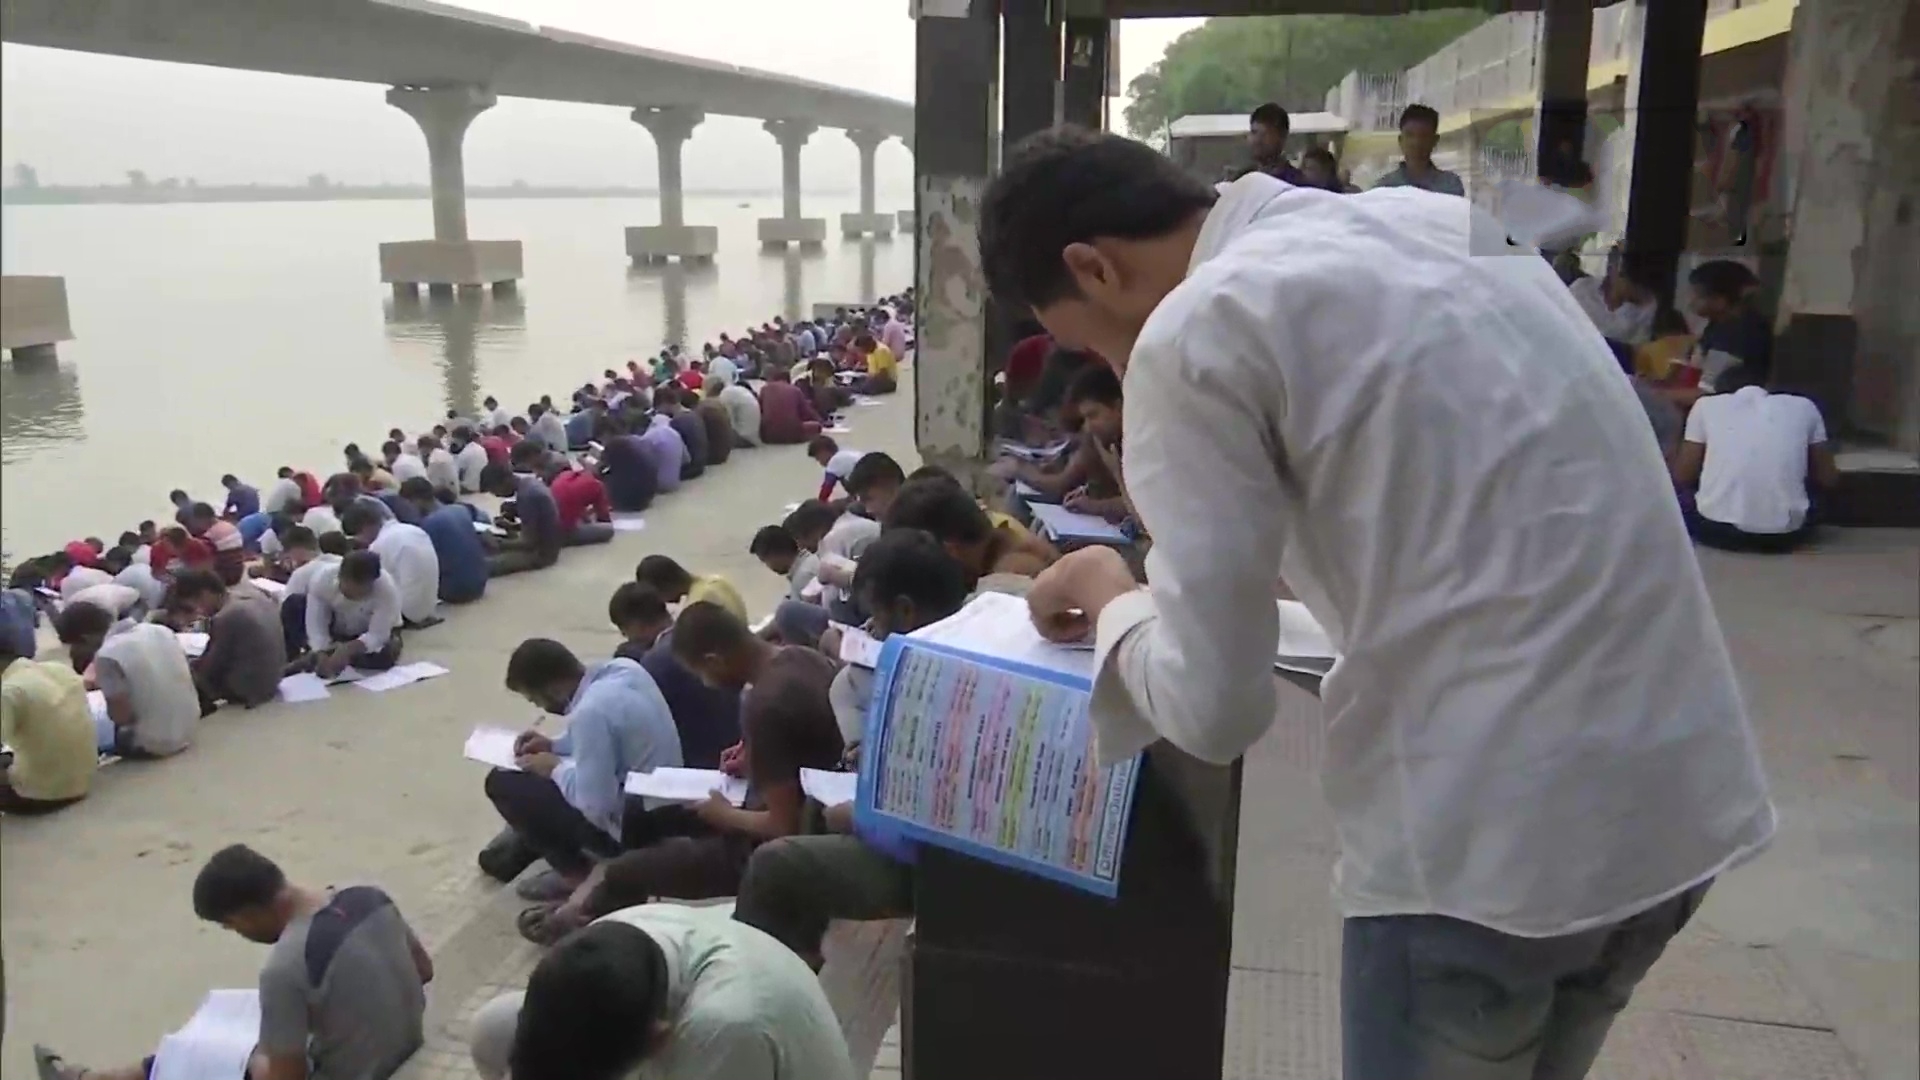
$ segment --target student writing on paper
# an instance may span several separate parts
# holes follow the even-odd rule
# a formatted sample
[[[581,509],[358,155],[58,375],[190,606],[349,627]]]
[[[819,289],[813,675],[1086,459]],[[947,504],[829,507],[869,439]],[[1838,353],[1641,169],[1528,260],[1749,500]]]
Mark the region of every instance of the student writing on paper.
[[[669,556],[651,555],[642,559],[635,571],[635,581],[651,588],[668,604],[710,602],[722,606],[744,621],[747,617],[745,603],[738,590],[722,575],[694,575]]]
[[[314,576],[304,597],[287,596],[282,605],[299,603],[304,615],[307,642],[311,651],[307,662],[323,678],[334,678],[350,666],[365,671],[384,671],[393,667],[401,654],[401,595],[392,577],[384,570],[379,555],[365,550],[348,553],[338,564],[323,567]]]
[[[759,388],[760,424],[760,442],[764,445],[789,445],[800,444],[817,435],[824,425],[822,417],[815,411],[812,395],[809,391],[793,384],[788,370],[777,368],[769,372],[766,382]]]
[[[636,661],[651,675],[667,704],[680,737],[683,763],[688,768],[719,769],[722,753],[740,741],[738,689],[708,686],[673,655],[671,644],[673,617],[664,600],[652,588],[630,581],[617,588],[609,602],[609,618],[625,639],[614,655]]]
[[[1117,466],[1123,430],[1122,388],[1120,378],[1108,364],[1089,366],[1076,377],[1066,391],[1065,406],[1080,418],[1083,446],[1091,447],[1100,466],[1099,472],[1113,481],[1113,486],[1096,494],[1093,485],[1068,493],[1061,503],[1065,509],[1117,523],[1126,520],[1130,512],[1120,484]]]
[[[651,903],[610,913],[559,945],[535,966],[524,991],[500,996],[478,1010],[466,1038],[480,1080],[582,1080],[857,1080],[839,1022],[816,976],[775,940],[714,910]]]
[[[723,770],[734,764],[750,785],[745,807],[735,807],[717,793],[693,809],[709,834],[667,839],[624,853],[596,867],[586,884],[562,905],[521,913],[520,930],[531,940],[548,945],[598,916],[657,897],[700,899],[735,894],[750,851],[762,841],[802,831],[805,799],[799,783],[799,768],[836,768],[843,749],[828,697],[836,666],[816,650],[775,646],[756,638],[743,620],[718,604],[699,602],[686,605],[677,618],[671,642],[676,656],[708,685],[741,690],[742,743],[737,754],[722,760]]]
[[[190,571],[176,576],[171,590],[176,604],[196,618],[205,620],[209,637],[207,650],[189,663],[203,710],[209,712],[225,700],[251,708],[273,699],[288,661],[280,603],[247,581],[229,588],[216,575],[203,571]]]
[[[25,815],[53,812],[86,797],[98,762],[96,731],[83,680],[67,662],[31,660],[14,651],[19,646],[11,640],[0,640],[0,741],[12,748],[11,756],[0,760],[0,812]]]
[[[912,914],[912,869],[852,835],[850,803],[825,808],[824,820],[831,833],[782,837],[761,845],[751,857],[736,900],[735,917],[778,938],[816,970],[822,965],[821,941],[832,919],[864,920],[903,917]],[[965,604],[972,587],[965,569],[934,538],[920,531],[895,529],[876,540],[861,562],[854,586],[872,617],[867,631],[880,641],[895,633],[907,633],[952,615]],[[856,750],[873,682],[873,673],[851,665],[839,671],[829,692],[842,733]]]
[[[778,603],[762,636],[779,643],[811,646],[817,642],[835,616],[835,604],[842,621],[857,621],[843,588],[850,583],[851,556],[845,553],[863,548],[878,531],[878,524],[840,511],[818,499],[808,499],[795,508],[779,527],[806,553],[809,578],[796,593]],[[842,521],[851,521],[850,527],[836,532]],[[832,550],[826,550],[829,536],[833,537]]]
[[[383,568],[392,578],[400,594],[403,625],[409,629],[425,628],[443,621],[437,613],[439,574],[438,557],[431,539],[422,529],[393,518],[381,519],[362,506],[348,507],[342,516],[343,532],[359,547],[379,556]]]
[[[941,542],[977,582],[1000,574],[1030,579],[1060,558],[1056,549],[1042,538],[993,524],[985,510],[957,482],[945,477],[911,481],[902,487],[888,510],[886,529],[911,528],[928,532]]]
[[[260,1035],[247,1070],[247,1080],[388,1080],[423,1043],[425,987],[433,978],[433,963],[387,893],[371,885],[319,889],[292,884],[276,863],[238,843],[216,852],[196,876],[191,897],[196,916],[270,948],[259,975]],[[120,1068],[94,1069],[71,1063],[46,1047],[34,1047],[40,1080],[148,1080],[156,1063],[154,1057]]]
[[[502,541],[489,559],[489,576],[497,577],[546,568],[557,562],[564,542],[557,503],[548,485],[536,475],[520,475],[511,468],[490,463],[483,474],[483,489],[501,499],[513,499],[517,533]],[[523,442],[515,451],[528,444]]]
[[[815,497],[823,501],[830,500],[863,455],[861,451],[849,448],[842,448],[831,436],[822,434],[814,437],[808,445],[808,456],[821,465],[824,471],[820,489]]]
[[[618,854],[624,842],[645,842],[639,826],[630,833],[624,784],[627,773],[683,764],[679,736],[664,698],[641,664],[619,657],[588,668],[562,643],[536,637],[523,642],[508,659],[506,687],[550,714],[567,717],[566,732],[554,738],[529,729],[515,742],[518,770],[492,769],[485,778],[485,793],[507,825],[548,863],[549,871],[521,884],[521,897],[538,901],[561,900],[584,882],[595,858]]]
[[[819,560],[816,554],[802,548],[792,533],[780,525],[767,525],[757,531],[749,544],[749,552],[769,570],[787,581],[787,600],[804,601],[803,595],[815,581]]]
[[[56,628],[76,671],[92,670],[92,680],[106,698],[106,716],[95,721],[96,748],[125,757],[160,758],[187,749],[203,708],[186,657],[174,632],[154,623],[117,622],[108,612],[87,603],[68,606],[56,620]]]
[[[475,520],[466,504],[441,502],[430,484],[422,477],[401,482],[399,495],[415,507],[420,517],[419,529],[426,535],[435,555],[438,572],[436,595],[441,602],[452,604],[468,603],[482,598],[489,578],[488,552],[473,524]]]
[[[882,451],[863,454],[842,479],[842,485],[855,501],[864,516],[877,522],[884,520],[888,508],[906,478],[902,468],[894,458]]]
[[[1378,190],[1332,200],[1255,174],[1215,192],[1148,147],[1116,136],[1064,128],[1027,139],[990,184],[979,217],[984,275],[997,299],[1113,359],[1128,384],[1128,490],[1156,540],[1143,590],[1118,553],[1093,547],[1066,556],[1038,578],[1028,600],[1035,626],[1054,641],[1094,633],[1096,673],[1089,711],[1102,764],[1124,759],[1161,738],[1209,762],[1230,763],[1263,736],[1276,714],[1274,577],[1280,572],[1342,653],[1319,689],[1331,730],[1321,776],[1342,842],[1334,892],[1344,915],[1343,1059],[1349,1076],[1500,1078],[1550,1062],[1556,1075],[1583,1076],[1633,990],[1721,873],[1766,847],[1776,821],[1728,653],[1644,414],[1608,350],[1545,260],[1476,255],[1477,208],[1415,192]],[[1443,956],[1446,985],[1498,987],[1465,1010],[1456,996],[1407,993],[1407,971]]]

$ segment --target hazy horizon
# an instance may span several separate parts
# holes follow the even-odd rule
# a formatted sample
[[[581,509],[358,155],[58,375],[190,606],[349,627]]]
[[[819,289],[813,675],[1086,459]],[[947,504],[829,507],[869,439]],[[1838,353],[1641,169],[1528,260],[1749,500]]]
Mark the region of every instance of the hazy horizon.
[[[318,172],[348,185],[420,184],[428,178],[423,136],[410,118],[384,102],[384,86],[159,62],[7,44],[0,46],[0,153],[11,185],[15,164],[31,164],[43,186],[118,184],[134,169],[153,179],[193,177],[201,185],[299,185]],[[766,0],[634,0],[619,6],[584,0],[462,0],[461,7],[692,56],[830,82],[906,100],[914,93],[914,29],[906,0],[812,0],[806,5],[774,4]],[[652,138],[621,109],[596,105],[506,98],[474,121],[465,143],[467,180],[476,186],[653,186],[658,177]],[[756,119],[713,116],[700,126],[683,151],[689,189],[727,190],[779,182],[779,148]],[[802,177],[806,190],[843,191],[857,184],[858,153],[842,132],[822,129],[803,150]],[[1134,20],[1122,24],[1122,84],[1159,57],[1167,41],[1200,20]],[[880,191],[911,192],[912,157],[901,142],[889,139],[877,152],[876,179]]]

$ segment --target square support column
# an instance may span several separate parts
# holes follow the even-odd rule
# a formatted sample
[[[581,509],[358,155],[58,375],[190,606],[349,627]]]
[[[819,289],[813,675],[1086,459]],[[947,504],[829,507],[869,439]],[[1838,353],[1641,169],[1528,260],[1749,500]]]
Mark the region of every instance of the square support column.
[[[1098,130],[1106,128],[1112,42],[1112,22],[1103,18],[1068,18],[1064,24],[1064,47],[1061,100],[1064,122]]]
[[[796,244],[815,248],[824,243],[827,222],[822,218],[801,217],[801,151],[806,141],[818,128],[813,122],[790,119],[768,119],[762,127],[776,138],[782,154],[782,217],[764,218],[758,222],[758,234],[762,245],[769,246]]]
[[[710,264],[717,250],[717,227],[685,224],[684,216],[684,192],[682,162],[683,147],[705,115],[700,109],[682,106],[654,106],[634,108],[630,118],[648,130],[656,143],[659,179],[660,224],[653,226],[630,226],[625,229],[625,249],[635,266],[677,259]]]
[[[450,294],[455,288],[490,286],[509,291],[522,275],[522,248],[518,240],[473,241],[469,238],[466,214],[463,153],[464,136],[473,120],[496,103],[492,92],[472,85],[429,88],[396,87],[388,91],[386,101],[410,115],[422,129],[429,153],[434,227],[433,240],[382,243],[379,247],[381,282],[392,284],[397,294],[411,294],[424,284],[435,294]]]
[[[0,278],[0,348],[6,349],[16,361],[28,363],[54,360],[56,344],[73,338],[64,278],[56,276],[7,275]]]
[[[1587,87],[1592,40],[1593,0],[1546,0],[1540,18],[1540,39],[1538,44],[1540,97],[1536,118],[1536,169],[1555,161],[1564,144],[1573,160],[1583,160],[1589,149],[1584,144],[1588,110]]]
[[[1674,301],[1678,263],[1688,241],[1703,38],[1708,0],[1660,0],[1645,5],[1637,90],[1629,102],[1635,127],[1625,243],[1627,249],[1645,260],[1655,294],[1663,304]]]

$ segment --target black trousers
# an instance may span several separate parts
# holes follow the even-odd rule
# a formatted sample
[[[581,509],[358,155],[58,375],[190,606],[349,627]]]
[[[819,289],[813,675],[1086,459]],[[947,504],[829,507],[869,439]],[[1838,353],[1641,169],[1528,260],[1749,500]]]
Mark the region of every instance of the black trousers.
[[[485,793],[504,821],[518,833],[556,872],[569,877],[584,876],[591,868],[595,857],[611,857],[621,850],[620,842],[592,823],[571,804],[553,781],[529,772],[496,769],[489,772],[484,783]]]
[[[1816,528],[1812,515],[1797,529],[1786,533],[1752,533],[1733,525],[1706,518],[1691,507],[1685,507],[1684,514],[1689,533],[1699,544],[1725,551],[1768,554],[1781,554],[1795,550],[1810,540]]]

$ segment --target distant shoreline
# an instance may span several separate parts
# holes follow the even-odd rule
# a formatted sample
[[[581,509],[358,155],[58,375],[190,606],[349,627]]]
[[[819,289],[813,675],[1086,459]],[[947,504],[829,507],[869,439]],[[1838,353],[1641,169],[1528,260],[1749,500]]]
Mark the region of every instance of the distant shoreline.
[[[302,186],[234,185],[165,186],[158,184],[137,188],[125,185],[89,187],[69,186],[0,189],[0,203],[7,205],[154,205],[189,203],[330,202],[334,201],[427,200],[432,196],[426,185],[354,185]],[[471,199],[657,198],[657,189],[630,187],[576,187],[520,185],[470,186],[466,195]],[[685,194],[690,197],[767,198],[780,196],[779,189],[729,190],[689,190]],[[851,189],[807,190],[805,195],[833,197],[853,195]]]

